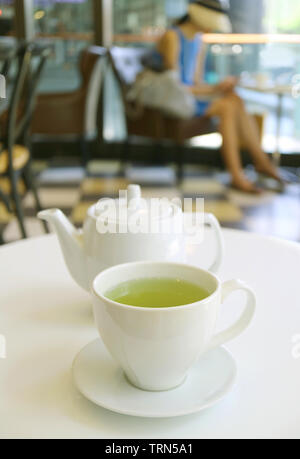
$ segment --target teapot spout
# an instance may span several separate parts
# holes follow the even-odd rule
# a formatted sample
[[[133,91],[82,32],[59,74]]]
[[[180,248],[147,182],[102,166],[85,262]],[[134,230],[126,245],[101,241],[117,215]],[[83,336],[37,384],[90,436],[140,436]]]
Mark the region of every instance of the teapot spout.
[[[85,267],[86,262],[81,232],[75,228],[63,213],[58,209],[48,209],[38,213],[38,218],[46,221],[53,225],[55,231],[58,237],[59,241],[64,257],[66,264],[71,275],[77,284],[78,284],[85,290],[89,291],[89,285],[87,275],[87,271]]]

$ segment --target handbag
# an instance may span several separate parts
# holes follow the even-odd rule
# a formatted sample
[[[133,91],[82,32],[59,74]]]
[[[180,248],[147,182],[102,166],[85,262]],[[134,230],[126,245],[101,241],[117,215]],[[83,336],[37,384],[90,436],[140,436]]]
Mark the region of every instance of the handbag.
[[[186,86],[182,84],[176,71],[170,70],[158,73],[148,69],[139,74],[135,82],[128,92],[126,97],[129,102],[134,103],[139,106],[156,109],[168,116],[183,119],[189,119],[194,116],[196,108],[196,101],[194,97],[188,90]]]

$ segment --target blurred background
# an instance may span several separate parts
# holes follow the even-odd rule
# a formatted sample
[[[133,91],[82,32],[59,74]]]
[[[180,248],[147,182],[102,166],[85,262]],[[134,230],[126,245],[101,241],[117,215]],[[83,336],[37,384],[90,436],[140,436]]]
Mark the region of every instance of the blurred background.
[[[205,37],[209,50],[205,80],[213,85],[231,74],[239,77],[238,92],[258,122],[263,147],[284,172],[287,184],[281,192],[268,186],[261,196],[249,196],[230,189],[220,150],[223,138],[216,132],[207,132],[187,140],[179,147],[171,136],[151,137],[145,126],[137,128],[137,120],[129,120],[124,101],[124,86],[130,86],[141,69],[140,56],[153,46],[171,24],[186,12],[188,0],[0,0],[0,60],[7,82],[7,97],[1,101],[1,136],[8,139],[9,112],[13,104],[21,62],[20,49],[31,43],[31,68],[27,77],[29,82],[40,61],[43,68],[37,79],[37,91],[28,91],[27,104],[33,104],[26,141],[33,177],[37,184],[41,208],[60,207],[78,226],[82,225],[88,207],[102,196],[114,196],[129,183],[142,184],[145,196],[205,197],[207,211],[215,214],[223,226],[248,230],[300,241],[300,3],[296,0],[251,0],[230,0],[230,15],[234,33],[227,35],[209,35]],[[23,176],[22,152],[18,152],[21,169],[15,176],[8,164],[2,168],[0,155],[0,224],[1,240],[4,244],[18,239],[43,234],[43,228],[36,218],[35,186]],[[250,178],[255,174],[247,151],[243,151],[243,163]],[[15,179],[17,184],[14,196],[12,184]]]

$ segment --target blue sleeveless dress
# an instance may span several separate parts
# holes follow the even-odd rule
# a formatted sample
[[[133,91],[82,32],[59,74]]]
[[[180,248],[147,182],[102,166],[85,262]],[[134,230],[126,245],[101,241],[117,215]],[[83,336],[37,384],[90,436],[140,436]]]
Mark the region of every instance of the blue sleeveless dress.
[[[196,69],[197,64],[198,56],[200,52],[202,44],[202,38],[201,34],[198,34],[191,40],[185,37],[180,28],[176,27],[174,29],[178,36],[180,45],[180,49],[178,61],[178,66],[182,83],[189,85],[194,85],[194,80]],[[195,116],[202,116],[206,111],[210,104],[211,103],[207,101],[203,101],[196,99],[196,105]]]
[[[178,36],[180,48],[178,59],[178,66],[180,78],[182,83],[191,86],[195,83],[194,79],[197,65],[198,57],[203,43],[201,34],[197,34],[192,40],[186,38],[179,27],[173,27],[172,30],[174,30]],[[148,56],[143,60],[143,65],[155,71],[163,71],[164,67],[163,58],[161,54],[154,48]],[[195,97],[195,116],[203,116],[210,104],[209,101],[202,100],[202,101]],[[206,61],[206,69],[208,66],[208,61]]]

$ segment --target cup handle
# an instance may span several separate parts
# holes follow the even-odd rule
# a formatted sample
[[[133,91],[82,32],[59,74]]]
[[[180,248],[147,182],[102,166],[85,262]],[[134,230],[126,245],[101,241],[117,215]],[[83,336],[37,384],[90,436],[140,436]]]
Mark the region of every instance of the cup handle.
[[[246,292],[247,298],[246,306],[241,316],[237,321],[237,322],[227,329],[213,337],[208,350],[210,350],[220,346],[233,339],[240,335],[250,324],[254,315],[256,306],[256,298],[254,292],[243,282],[239,280],[231,280],[223,283],[222,288],[222,304],[230,294],[238,290],[242,290]]]
[[[208,270],[213,273],[217,273],[220,267],[223,260],[224,252],[224,241],[220,225],[216,217],[212,214],[209,213],[204,215],[204,223],[209,225],[214,231],[215,236],[217,245],[217,252],[216,259]]]

